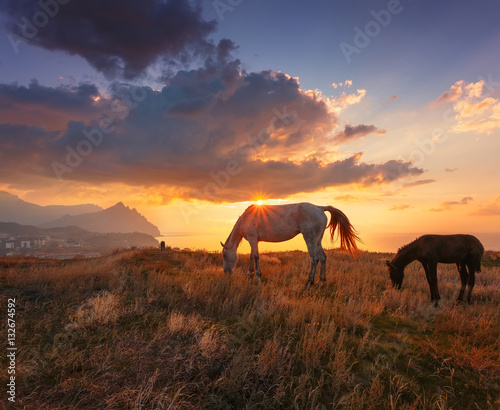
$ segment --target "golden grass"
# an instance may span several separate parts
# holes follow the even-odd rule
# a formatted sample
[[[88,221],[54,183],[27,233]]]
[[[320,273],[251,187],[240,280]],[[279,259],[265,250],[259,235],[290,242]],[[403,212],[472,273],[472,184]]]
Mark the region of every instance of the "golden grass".
[[[232,277],[223,276],[220,255],[206,252],[160,252],[156,250],[123,251],[93,260],[55,261],[0,259],[1,304],[6,307],[8,298],[16,297],[18,406],[36,409],[122,408],[195,409],[215,408],[378,409],[490,409],[499,408],[500,380],[500,268],[486,265],[477,276],[473,304],[454,304],[460,282],[455,266],[439,265],[440,307],[431,306],[428,286],[420,264],[408,265],[402,291],[392,290],[384,262],[390,255],[363,252],[356,261],[337,251],[328,251],[327,284],[301,292],[307,277],[309,258],[303,252],[284,252],[261,255],[263,281],[257,285],[245,275],[250,258],[243,254]],[[1,334],[7,334],[4,319]]]

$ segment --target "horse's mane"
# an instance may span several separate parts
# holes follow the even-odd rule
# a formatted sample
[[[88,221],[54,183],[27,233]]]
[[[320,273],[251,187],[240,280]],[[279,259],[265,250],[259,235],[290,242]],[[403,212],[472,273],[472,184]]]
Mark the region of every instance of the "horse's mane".
[[[402,246],[398,249],[397,254],[408,249],[414,245],[415,243],[419,238],[416,238],[416,239],[409,243]]]

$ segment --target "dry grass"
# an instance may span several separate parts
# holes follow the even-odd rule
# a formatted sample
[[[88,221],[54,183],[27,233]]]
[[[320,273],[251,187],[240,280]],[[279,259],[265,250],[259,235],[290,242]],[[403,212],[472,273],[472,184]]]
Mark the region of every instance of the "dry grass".
[[[242,409],[247,408],[324,409],[499,409],[500,379],[500,267],[485,266],[477,278],[473,304],[455,305],[460,280],[454,266],[439,265],[440,307],[433,308],[423,270],[416,262],[407,268],[402,292],[391,289],[384,261],[390,255],[362,253],[356,261],[336,251],[328,251],[327,284],[302,293],[310,260],[303,252],[286,252],[263,255],[261,259],[264,278],[257,286],[245,276],[249,256],[242,256],[232,277],[223,276],[220,255],[206,252],[161,252],[154,250],[121,251],[95,260],[53,261],[0,259],[1,305],[7,306],[7,298],[16,297],[18,407],[37,409],[123,408],[144,409]],[[8,333],[2,320],[2,335]],[[6,357],[2,354],[2,366],[6,367]]]

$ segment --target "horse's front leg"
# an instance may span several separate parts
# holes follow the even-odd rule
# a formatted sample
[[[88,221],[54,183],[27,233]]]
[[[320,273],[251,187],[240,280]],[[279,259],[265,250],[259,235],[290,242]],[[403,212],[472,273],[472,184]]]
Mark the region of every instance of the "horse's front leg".
[[[430,289],[431,301],[434,301],[434,291],[432,282],[430,272],[428,265],[424,262],[421,262],[425,272],[427,281],[428,281],[429,289]]]
[[[260,281],[261,274],[260,261],[259,261],[260,259],[258,253],[257,254],[254,258],[256,267],[256,281]]]
[[[250,254],[251,264],[249,273],[250,277],[255,270],[255,277],[256,283],[260,281],[261,274],[261,270],[260,266],[258,248],[258,242],[256,241],[249,241],[251,248],[251,256]]]
[[[457,301],[460,302],[463,300],[463,297],[468,280],[468,276],[469,276],[466,268],[466,264],[463,262],[460,264],[457,263],[457,267],[459,271],[461,281],[461,285],[458,297],[457,296]]]
[[[438,306],[438,302],[440,298],[438,287],[437,274],[437,263],[433,262],[432,262],[428,264],[428,266],[431,283],[431,296],[435,306],[437,307]]]
[[[468,292],[467,299],[468,303],[471,303],[471,297],[472,293],[475,283],[475,267],[478,265],[473,263],[468,265],[469,274],[468,281]]]
[[[253,277],[252,276],[254,272],[254,256],[252,252],[250,255],[250,263],[248,273],[249,277]]]

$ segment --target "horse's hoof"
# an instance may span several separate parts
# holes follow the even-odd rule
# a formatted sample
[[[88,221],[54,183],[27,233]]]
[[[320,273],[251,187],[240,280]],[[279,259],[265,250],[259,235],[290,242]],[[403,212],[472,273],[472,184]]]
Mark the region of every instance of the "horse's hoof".
[[[311,284],[310,282],[307,282],[304,286],[302,290],[302,291],[306,291],[310,288]]]

